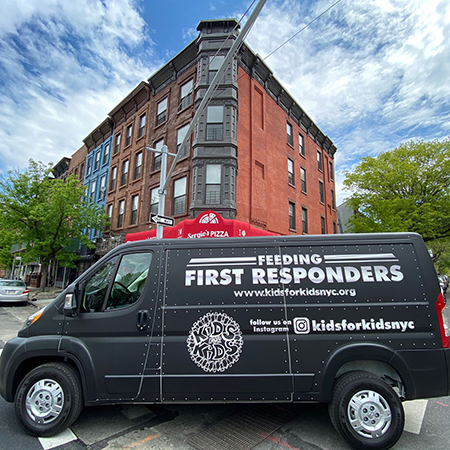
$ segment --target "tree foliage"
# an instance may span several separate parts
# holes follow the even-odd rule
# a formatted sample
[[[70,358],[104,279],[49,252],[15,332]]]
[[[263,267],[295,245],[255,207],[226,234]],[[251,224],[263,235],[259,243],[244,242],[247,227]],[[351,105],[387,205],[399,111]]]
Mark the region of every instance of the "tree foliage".
[[[376,157],[363,157],[353,173],[347,173],[344,183],[345,189],[350,190],[352,194],[346,205],[359,213],[351,217],[347,224],[352,232],[391,232],[408,231],[420,233],[425,241],[450,237],[450,139],[439,141],[410,141],[390,151],[382,153]]]
[[[13,257],[11,252],[11,248],[15,241],[13,233],[7,230],[3,215],[0,215],[0,231],[1,229],[0,238],[0,269],[11,269],[13,261]]]
[[[427,246],[432,252],[432,259],[435,265],[436,270],[438,274],[447,274],[450,267],[450,238],[446,238],[444,239],[437,239],[427,242]]]
[[[54,259],[64,266],[72,266],[78,256],[71,248],[74,240],[78,240],[84,245],[91,247],[95,246],[86,235],[86,230],[91,228],[102,229],[106,217],[102,209],[97,205],[84,197],[85,187],[81,186],[77,177],[69,176],[66,181],[52,178],[51,165],[46,166],[42,163],[30,160],[28,168],[25,172],[11,171],[0,180],[0,209],[1,221],[5,232],[17,243],[22,243],[26,245],[25,251],[21,254],[23,263],[38,261],[42,264],[42,278],[45,279],[49,263]]]

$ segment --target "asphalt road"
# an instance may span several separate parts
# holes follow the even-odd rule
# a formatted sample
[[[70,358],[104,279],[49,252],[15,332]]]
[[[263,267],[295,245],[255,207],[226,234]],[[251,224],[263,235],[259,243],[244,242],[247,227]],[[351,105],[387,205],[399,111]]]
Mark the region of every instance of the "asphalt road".
[[[284,450],[346,450],[350,448],[334,429],[329,419],[326,405],[307,404],[291,405],[131,405],[121,405],[85,408],[79,418],[69,430],[54,438],[40,439],[29,436],[20,427],[15,417],[14,406],[0,398],[0,450],[22,449],[33,450],[51,449],[64,450],[150,450],[187,449],[209,450],[217,447],[221,439],[229,441],[228,449]],[[450,397],[405,402],[406,420],[405,431],[394,449],[399,450],[447,449],[450,441]],[[0,306],[0,351],[7,340],[15,336],[25,319],[37,309],[33,306]],[[273,421],[269,424],[268,417]]]

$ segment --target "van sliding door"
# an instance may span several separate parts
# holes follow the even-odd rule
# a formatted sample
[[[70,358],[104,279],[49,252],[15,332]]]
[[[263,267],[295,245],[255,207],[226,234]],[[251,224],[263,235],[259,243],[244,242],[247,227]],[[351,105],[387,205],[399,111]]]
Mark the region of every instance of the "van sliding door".
[[[206,247],[199,249],[176,249],[167,251],[165,281],[165,296],[163,304],[163,340],[162,401],[292,401],[293,384],[288,347],[288,328],[286,324],[286,308],[281,286],[271,269],[276,267],[266,263],[279,254],[279,248],[212,248]]]

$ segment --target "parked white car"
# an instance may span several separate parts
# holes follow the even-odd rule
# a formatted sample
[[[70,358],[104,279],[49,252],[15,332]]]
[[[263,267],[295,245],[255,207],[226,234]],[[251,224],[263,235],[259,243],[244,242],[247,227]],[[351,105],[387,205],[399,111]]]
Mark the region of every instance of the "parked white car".
[[[0,302],[18,302],[27,303],[29,299],[29,290],[26,285],[23,281],[19,280],[0,279]]]

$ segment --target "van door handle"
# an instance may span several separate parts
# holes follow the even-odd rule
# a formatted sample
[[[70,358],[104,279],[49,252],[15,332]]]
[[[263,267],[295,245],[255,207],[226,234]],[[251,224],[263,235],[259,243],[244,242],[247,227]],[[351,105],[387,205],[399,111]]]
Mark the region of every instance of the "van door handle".
[[[141,331],[146,330],[144,329],[148,328],[149,320],[149,311],[147,310],[140,310],[138,313],[137,324],[137,328]]]

